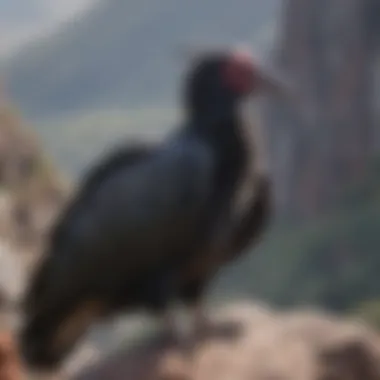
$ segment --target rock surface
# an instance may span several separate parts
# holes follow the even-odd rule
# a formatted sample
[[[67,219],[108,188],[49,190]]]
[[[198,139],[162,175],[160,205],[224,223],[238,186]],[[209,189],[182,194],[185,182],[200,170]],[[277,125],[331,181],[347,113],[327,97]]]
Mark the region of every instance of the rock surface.
[[[213,313],[214,326],[233,326],[237,327],[232,335],[224,335],[216,334],[195,342],[195,349],[190,353],[185,353],[176,345],[157,335],[131,345],[88,367],[72,378],[76,380],[123,380],[127,379],[142,380],[287,380],[380,380],[380,338],[377,333],[358,321],[343,320],[320,312],[306,311],[288,313],[271,311],[267,309],[248,304],[226,307]]]
[[[66,379],[80,380],[224,380],[380,380],[380,338],[377,332],[357,321],[341,319],[321,312],[313,311],[278,312],[249,304],[230,306],[215,310],[211,315],[214,327],[219,327],[201,339],[195,340],[193,350],[185,351],[158,333],[146,334],[144,339],[134,339],[133,343],[106,357],[102,357],[100,348],[86,341],[73,356],[71,363],[76,369],[76,374],[62,376]],[[22,368],[17,353],[16,346],[9,332],[2,332],[0,336],[0,380],[23,380]]]
[[[16,346],[12,337],[10,333],[6,332],[0,330],[0,380],[23,380],[21,367],[17,353]]]

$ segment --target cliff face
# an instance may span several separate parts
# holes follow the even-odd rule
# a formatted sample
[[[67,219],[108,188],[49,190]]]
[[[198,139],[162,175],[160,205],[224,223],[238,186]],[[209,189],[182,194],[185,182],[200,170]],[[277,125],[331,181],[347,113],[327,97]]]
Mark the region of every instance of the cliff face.
[[[375,121],[378,90],[378,26],[380,14],[377,2],[370,0],[351,0],[347,1],[335,0],[324,2],[317,0],[287,0],[284,4],[284,13],[281,39],[278,43],[278,62],[296,84],[300,100],[296,112],[283,105],[273,104],[269,111],[273,130],[271,138],[273,142],[272,153],[281,192],[279,202],[282,210],[294,217],[314,217],[335,204],[346,187],[364,180],[369,163],[377,152],[378,127]]]

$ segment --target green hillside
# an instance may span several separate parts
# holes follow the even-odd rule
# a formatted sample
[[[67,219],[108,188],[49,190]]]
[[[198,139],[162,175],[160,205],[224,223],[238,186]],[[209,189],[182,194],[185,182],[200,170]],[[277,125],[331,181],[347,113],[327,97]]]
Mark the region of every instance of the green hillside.
[[[178,48],[186,42],[203,43],[230,43],[243,41],[256,45],[257,37],[265,47],[273,28],[268,28],[280,4],[280,0],[237,0],[233,2],[224,0],[199,1],[175,0],[103,0],[83,17],[71,21],[62,26],[55,34],[37,42],[24,50],[5,63],[4,73],[12,96],[26,117],[40,118],[80,112],[84,109],[115,107],[127,107],[171,104],[177,91],[178,76],[184,65],[184,59],[178,56]]]
[[[298,305],[303,304],[322,305],[339,311],[353,309],[362,302],[380,297],[380,282],[378,274],[380,263],[379,247],[380,243],[380,159],[374,165],[366,182],[347,190],[346,196],[334,210],[320,218],[300,225],[288,226],[276,226],[267,235],[260,248],[225,272],[222,276],[216,291],[219,296],[224,293],[232,295],[241,294],[272,301],[281,305]]]
[[[157,139],[174,127],[179,117],[173,108],[142,108],[124,111],[116,110],[104,110],[81,116],[65,118],[55,121],[51,120],[34,124],[34,128],[38,132],[48,151],[68,174],[75,177],[81,174],[84,169],[114,145],[130,139],[146,140]]]

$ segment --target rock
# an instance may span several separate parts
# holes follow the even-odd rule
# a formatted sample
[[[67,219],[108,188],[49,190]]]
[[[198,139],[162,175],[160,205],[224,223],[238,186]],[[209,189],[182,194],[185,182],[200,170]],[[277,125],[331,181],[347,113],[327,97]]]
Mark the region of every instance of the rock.
[[[152,336],[144,341],[117,352],[74,377],[75,380],[123,380],[127,379],[142,380],[284,380],[380,380],[380,341],[377,333],[366,327],[353,321],[345,320],[318,311],[281,313],[247,304],[219,309],[210,314],[215,324],[232,323],[240,325],[235,336],[208,336],[195,342],[193,351],[185,352],[160,336]]]
[[[23,380],[21,365],[18,356],[16,346],[12,337],[10,333],[2,331],[0,331],[0,380]]]

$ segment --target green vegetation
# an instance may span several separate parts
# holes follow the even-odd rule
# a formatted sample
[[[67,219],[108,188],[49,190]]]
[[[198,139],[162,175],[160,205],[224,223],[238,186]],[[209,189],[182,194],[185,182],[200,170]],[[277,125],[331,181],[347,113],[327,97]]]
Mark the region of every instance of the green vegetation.
[[[128,139],[148,140],[157,139],[170,130],[179,118],[174,109],[166,108],[142,108],[128,111],[112,110],[97,111],[88,115],[54,121],[49,121],[42,123],[35,123],[35,128],[39,134],[49,154],[60,163],[63,169],[68,175],[76,177],[94,160],[98,159],[103,153],[112,146]]]
[[[355,309],[353,309],[351,313],[360,320],[363,320],[380,330],[380,299],[373,299],[359,304]]]
[[[219,285],[214,291],[219,295],[224,291],[231,295],[242,294],[271,301],[281,305],[297,305],[301,304],[320,305],[339,311],[351,310],[364,301],[379,298],[380,282],[378,271],[380,264],[380,256],[378,248],[380,244],[380,180],[379,159],[374,164],[367,181],[347,190],[346,196],[334,210],[318,219],[303,224],[286,227],[275,226],[267,235],[260,248],[222,275]]]

